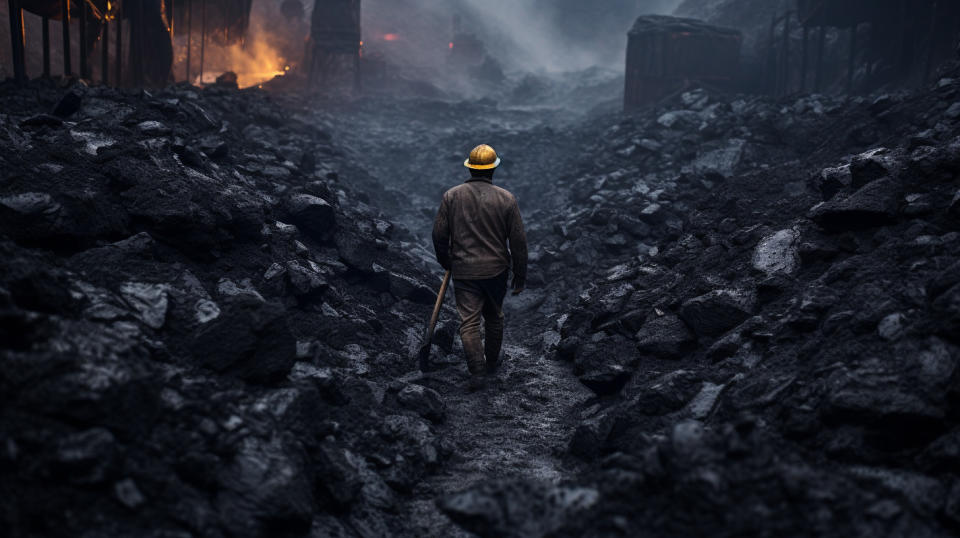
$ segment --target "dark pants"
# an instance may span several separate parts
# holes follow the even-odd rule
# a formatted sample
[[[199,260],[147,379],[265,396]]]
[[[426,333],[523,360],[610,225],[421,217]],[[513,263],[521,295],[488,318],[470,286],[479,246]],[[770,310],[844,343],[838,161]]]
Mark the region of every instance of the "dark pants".
[[[455,280],[455,295],[458,312],[461,318],[460,335],[469,371],[473,374],[478,374],[484,371],[486,364],[494,364],[498,360],[502,344],[504,324],[503,320],[502,305],[507,289],[508,272],[506,270],[495,278],[481,280]],[[481,318],[484,322],[484,338],[482,341],[480,332]]]

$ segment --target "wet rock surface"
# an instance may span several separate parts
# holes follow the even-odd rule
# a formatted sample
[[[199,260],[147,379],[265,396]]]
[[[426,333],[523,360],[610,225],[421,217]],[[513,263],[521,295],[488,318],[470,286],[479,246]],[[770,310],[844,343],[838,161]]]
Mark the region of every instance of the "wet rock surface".
[[[816,95],[780,100],[689,91],[633,115],[573,114],[547,106],[368,98],[326,107],[260,91],[180,86],[150,92],[0,85],[0,514],[10,536],[289,536],[950,535],[960,529],[957,362],[960,358],[960,123],[946,111],[960,93],[956,75],[929,88],[890,96],[880,116],[871,97],[845,99]],[[440,370],[421,375],[413,358],[441,271],[430,253],[429,229],[441,192],[463,179],[462,156],[480,141],[500,149],[505,162],[496,181],[517,194],[527,225],[532,257],[527,292],[505,304],[508,329],[503,367],[482,389],[470,391],[449,298],[433,353]]]

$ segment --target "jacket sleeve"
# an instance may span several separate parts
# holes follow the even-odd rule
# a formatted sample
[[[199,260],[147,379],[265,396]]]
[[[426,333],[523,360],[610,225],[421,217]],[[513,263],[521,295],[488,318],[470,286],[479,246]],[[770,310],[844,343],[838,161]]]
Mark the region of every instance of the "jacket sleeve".
[[[522,283],[526,280],[528,255],[528,250],[524,227],[518,204],[514,198],[510,214],[509,223],[509,244],[512,260],[514,278]]]
[[[436,258],[440,265],[446,270],[451,270],[450,249],[450,239],[449,210],[446,196],[442,201],[437,215],[434,224],[432,235],[433,242]]]

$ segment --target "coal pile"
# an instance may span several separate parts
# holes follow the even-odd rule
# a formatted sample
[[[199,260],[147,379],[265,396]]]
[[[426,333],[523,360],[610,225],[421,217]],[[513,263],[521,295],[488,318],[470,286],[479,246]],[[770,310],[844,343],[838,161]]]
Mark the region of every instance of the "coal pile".
[[[541,101],[603,91],[605,77],[586,73],[578,86],[529,78],[512,97],[457,102],[372,96],[346,102],[317,102],[224,84],[137,92],[35,81],[25,88],[0,84],[0,515],[10,536],[313,536],[954,535],[960,528],[957,360],[960,353],[960,74],[955,67],[927,89],[849,98],[813,94],[779,99],[689,90],[629,116]],[[504,159],[494,180],[518,195],[532,252],[527,292],[508,299],[504,365],[485,389],[469,392],[451,307],[443,310],[434,357],[442,369],[426,376],[416,372],[413,358],[440,273],[427,237],[442,191],[464,180],[463,155],[479,142],[493,144]]]
[[[0,84],[0,260],[0,504],[5,536],[214,536],[390,535],[407,526],[397,509],[400,497],[450,453],[435,425],[445,420],[444,406],[435,391],[404,381],[435,284],[401,246],[406,233],[363,202],[363,173],[346,160],[318,114],[282,103],[260,91],[213,86],[203,90],[183,85],[156,91],[125,91],[36,81],[24,88]]]
[[[570,190],[567,214],[534,212],[531,245],[537,245],[537,267],[553,287],[580,295],[561,310],[545,302],[538,312],[557,321],[544,349],[567,363],[596,397],[581,407],[579,423],[570,437],[568,464],[576,476],[556,484],[521,479],[486,482],[443,501],[450,516],[480,535],[626,536],[631,535],[951,535],[960,527],[954,455],[957,451],[958,277],[960,266],[960,112],[960,80],[947,76],[930,90],[850,100],[813,96],[787,101],[724,99],[695,91],[609,127],[591,148],[581,170],[556,183]],[[538,514],[518,533],[512,517],[525,511]],[[484,511],[491,498],[514,510]]]

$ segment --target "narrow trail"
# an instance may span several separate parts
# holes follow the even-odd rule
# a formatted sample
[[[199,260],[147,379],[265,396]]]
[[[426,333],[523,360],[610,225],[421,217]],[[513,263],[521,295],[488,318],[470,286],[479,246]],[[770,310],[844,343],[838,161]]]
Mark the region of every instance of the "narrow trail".
[[[454,453],[439,470],[415,489],[415,500],[407,508],[414,520],[424,525],[416,532],[436,536],[470,536],[451,522],[436,507],[435,500],[487,479],[522,477],[558,483],[566,473],[558,456],[564,451],[574,425],[572,412],[592,395],[569,371],[569,367],[527,347],[508,344],[504,348],[505,364],[484,390],[468,392],[465,368],[454,366],[425,377],[419,382],[443,394],[447,409],[448,420],[441,429],[444,436],[453,443]]]
[[[435,501],[486,480],[501,478],[526,478],[556,483],[572,473],[560,462],[577,422],[575,414],[593,395],[573,374],[569,364],[554,360],[543,351],[543,334],[558,312],[545,313],[542,306],[552,292],[545,286],[534,286],[519,297],[508,295],[505,302],[506,328],[503,366],[486,388],[472,393],[468,388],[469,376],[458,346],[448,357],[436,357],[445,367],[426,376],[412,371],[403,381],[421,384],[439,392],[446,406],[446,421],[437,428],[452,450],[450,457],[414,490],[413,499],[402,508],[415,527],[410,530],[413,536],[470,536],[439,510]],[[485,106],[456,115],[444,103],[410,103],[390,108],[391,122],[383,119],[385,111],[373,105],[355,107],[341,117],[340,132],[362,167],[374,175],[378,183],[395,194],[371,193],[376,203],[394,220],[412,232],[421,256],[432,266],[431,225],[440,194],[465,176],[462,166],[463,153],[478,142],[490,143],[513,157],[495,181],[517,194],[526,218],[536,211],[554,211],[556,202],[534,188],[534,178],[559,176],[570,165],[568,148],[577,143],[568,130],[551,128],[571,118],[557,118],[551,111],[502,110],[493,116]],[[455,323],[451,309],[445,309],[442,318]],[[446,305],[453,305],[453,292],[447,292]]]

